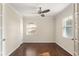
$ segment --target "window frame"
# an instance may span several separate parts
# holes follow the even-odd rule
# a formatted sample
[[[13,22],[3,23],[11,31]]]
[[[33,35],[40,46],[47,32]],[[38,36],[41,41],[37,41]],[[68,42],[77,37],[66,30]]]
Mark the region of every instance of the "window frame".
[[[72,16],[68,16],[63,19],[63,27],[62,25],[63,28],[62,32],[63,38],[72,39],[73,37],[73,16],[71,15]],[[64,28],[68,28],[66,27],[72,28],[72,33],[71,31],[72,35],[70,37],[67,35],[66,34],[66,29]],[[67,21],[70,20],[72,21],[71,25],[67,25]]]

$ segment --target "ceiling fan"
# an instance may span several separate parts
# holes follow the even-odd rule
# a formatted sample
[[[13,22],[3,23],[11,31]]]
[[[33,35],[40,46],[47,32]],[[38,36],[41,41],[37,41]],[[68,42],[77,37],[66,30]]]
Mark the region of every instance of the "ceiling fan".
[[[51,10],[49,9],[47,9],[42,11],[42,7],[39,7],[38,14],[39,14],[43,17],[45,17],[45,13],[47,13]]]

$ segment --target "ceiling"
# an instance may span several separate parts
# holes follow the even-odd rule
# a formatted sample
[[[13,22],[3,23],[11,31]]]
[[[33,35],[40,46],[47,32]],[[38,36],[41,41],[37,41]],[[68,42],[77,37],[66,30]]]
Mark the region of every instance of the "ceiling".
[[[42,7],[42,10],[49,9],[50,9],[50,12],[46,13],[49,15],[54,15],[60,12],[70,4],[68,3],[9,3],[9,5],[16,9],[21,15],[26,16],[24,15],[28,15],[39,14],[37,13],[39,9],[39,7]]]

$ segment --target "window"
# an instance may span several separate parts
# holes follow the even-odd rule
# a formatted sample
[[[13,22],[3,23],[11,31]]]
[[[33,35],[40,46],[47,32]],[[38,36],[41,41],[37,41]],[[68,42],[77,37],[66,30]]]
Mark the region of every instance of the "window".
[[[63,25],[64,23],[63,29],[64,27],[63,32],[63,37],[66,38],[73,38],[73,26],[72,28],[73,24],[72,25],[73,21],[72,23],[73,17],[72,16],[68,16],[70,17],[66,17],[64,20]]]
[[[32,23],[28,23],[26,26],[26,35],[30,35],[34,34],[35,30],[36,32],[36,26],[37,28],[36,24]]]

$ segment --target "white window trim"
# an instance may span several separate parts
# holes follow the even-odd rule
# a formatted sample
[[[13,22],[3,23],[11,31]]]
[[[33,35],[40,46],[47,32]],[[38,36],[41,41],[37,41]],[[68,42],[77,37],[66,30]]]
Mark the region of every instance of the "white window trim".
[[[73,34],[72,33],[72,37],[68,37],[68,36],[64,34],[64,28],[66,24],[65,22],[70,19],[74,20],[73,19],[73,16],[72,15],[67,17],[66,16],[63,20],[62,25],[62,34],[63,38],[70,39],[71,39],[73,38]],[[69,27],[73,26],[73,24],[70,26],[71,25],[67,26],[65,27]],[[73,31],[73,28],[72,29]]]

